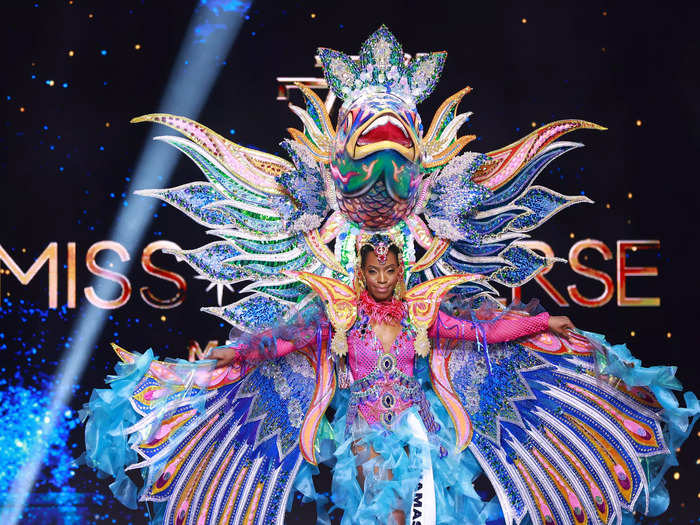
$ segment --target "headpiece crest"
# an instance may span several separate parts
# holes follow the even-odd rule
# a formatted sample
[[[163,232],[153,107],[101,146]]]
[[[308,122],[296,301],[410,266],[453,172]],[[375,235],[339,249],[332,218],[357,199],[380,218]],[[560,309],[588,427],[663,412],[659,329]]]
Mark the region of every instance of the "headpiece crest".
[[[395,36],[383,25],[362,44],[358,65],[348,54],[325,48],[319,48],[318,52],[324,69],[324,73],[330,89],[342,100],[354,100],[366,92],[386,92],[395,94],[414,103],[422,102],[432,92],[439,79],[447,55],[444,51],[431,53],[406,61],[402,47]]]
[[[371,246],[380,264],[385,264],[388,256],[390,245],[394,245],[402,251],[403,249],[403,243],[401,237],[396,235],[372,233],[363,232],[357,236],[357,249],[358,265],[361,251],[364,246]],[[400,255],[398,259],[402,259]]]

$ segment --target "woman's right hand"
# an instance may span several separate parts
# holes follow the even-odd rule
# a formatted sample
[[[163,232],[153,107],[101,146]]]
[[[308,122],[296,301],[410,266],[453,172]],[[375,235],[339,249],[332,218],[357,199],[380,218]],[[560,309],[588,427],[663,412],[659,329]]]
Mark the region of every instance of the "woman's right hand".
[[[236,348],[223,346],[221,347],[217,347],[213,349],[208,357],[210,359],[216,359],[217,361],[215,368],[219,368],[227,366],[233,363],[236,359],[238,352]]]

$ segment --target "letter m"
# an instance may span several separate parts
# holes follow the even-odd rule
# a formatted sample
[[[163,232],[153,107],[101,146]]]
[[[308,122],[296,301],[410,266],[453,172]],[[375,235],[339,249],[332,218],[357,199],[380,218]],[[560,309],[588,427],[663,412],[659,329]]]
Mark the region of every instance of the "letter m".
[[[19,280],[21,284],[26,285],[33,279],[42,267],[48,260],[49,270],[49,307],[53,309],[57,309],[58,261],[58,250],[56,242],[51,242],[45,249],[34,261],[28,271],[24,272],[17,264],[5,249],[0,244],[0,263],[4,263],[12,274]]]
[[[416,491],[414,495],[414,507],[418,508],[422,506],[422,492],[418,491]]]

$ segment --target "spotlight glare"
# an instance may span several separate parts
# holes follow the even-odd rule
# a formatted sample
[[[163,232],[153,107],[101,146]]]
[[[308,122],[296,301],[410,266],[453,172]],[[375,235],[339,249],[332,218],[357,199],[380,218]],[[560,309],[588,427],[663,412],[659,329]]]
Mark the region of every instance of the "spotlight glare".
[[[196,118],[204,105],[223,63],[215,57],[226,56],[239,30],[245,11],[224,11],[219,14],[219,26],[226,27],[208,35],[204,41],[196,29],[206,23],[209,13],[205,10],[196,10],[174,63],[179,64],[187,59],[190,63],[186,72],[177,67],[172,70],[158,112],[192,116]],[[73,344],[65,353],[57,371],[54,390],[49,394],[48,421],[43,422],[41,432],[48,436],[71,399],[74,386],[78,384],[102,331],[108,311],[88,305],[77,317],[73,330]],[[152,141],[156,134],[152,129],[135,168],[129,192],[144,188],[163,187],[169,180],[178,158],[176,149]],[[24,443],[24,446],[32,446],[31,458],[14,480],[0,517],[2,525],[17,525],[26,502],[33,488],[47,452],[45,445]],[[109,238],[121,243],[129,253],[133,253],[146,232],[152,216],[149,210],[151,203],[150,199],[140,198],[121,208],[113,224]],[[97,279],[91,283],[99,296],[110,296],[120,287],[115,281]],[[124,272],[128,273],[131,261],[124,264]],[[105,48],[100,54],[108,54]]]

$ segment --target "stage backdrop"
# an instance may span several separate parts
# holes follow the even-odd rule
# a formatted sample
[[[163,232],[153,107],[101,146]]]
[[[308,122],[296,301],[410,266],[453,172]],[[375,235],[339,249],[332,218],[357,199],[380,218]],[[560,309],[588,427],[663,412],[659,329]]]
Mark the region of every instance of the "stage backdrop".
[[[199,2],[130,1],[97,3],[69,0],[12,3],[3,10],[3,117],[0,243],[0,502],[7,496],[16,478],[30,471],[36,442],[46,442],[48,454],[32,484],[22,523],[147,523],[147,509],[130,510],[113,501],[106,481],[78,462],[84,443],[78,412],[93,388],[103,386],[116,361],[109,342],[139,352],[151,347],[159,356],[186,357],[188,342],[225,341],[228,326],[198,308],[233,302],[235,290],[218,290],[193,277],[193,270],[162,251],[169,247],[195,248],[206,242],[203,230],[176,210],[132,193],[141,171],[159,173],[150,187],[174,187],[203,177],[183,155],[169,171],[166,144],[148,144],[153,133],[172,134],[171,130],[128,122],[139,114],[188,108],[188,115],[242,145],[280,154],[286,127],[298,125],[284,98],[299,103],[299,92],[289,88],[289,77],[321,78],[313,56],[318,45],[356,54],[363,39],[385,22],[410,54],[447,49],[448,59],[438,88],[419,108],[426,122],[442,100],[467,85],[474,87],[461,106],[475,112],[465,132],[479,136],[468,149],[484,152],[509,144],[543,123],[563,118],[582,118],[608,127],[605,132],[580,131],[566,137],[587,144],[553,163],[541,176],[542,183],[566,195],[586,194],[595,203],[566,209],[534,234],[535,247],[567,260],[519,291],[524,301],[537,296],[551,313],[568,315],[581,328],[607,334],[610,342],[625,343],[648,365],[678,364],[678,376],[687,388],[700,391],[697,369],[698,209],[697,141],[699,137],[697,9],[671,8],[657,2],[449,2]],[[668,472],[672,500],[668,514],[646,523],[695,523],[700,512],[700,440],[694,434],[679,455],[680,466]],[[296,502],[288,523],[310,523],[316,510]],[[80,375],[67,390],[56,379],[61,365]],[[67,356],[82,343],[82,362],[66,365]],[[59,391],[67,401],[58,412],[49,405]],[[104,280],[119,283],[107,297],[99,293]],[[139,222],[128,213],[130,206],[148,210]],[[178,102],[167,94],[174,85],[181,92]],[[327,472],[321,471],[319,484],[328,487]],[[93,333],[87,344],[77,328]]]

